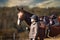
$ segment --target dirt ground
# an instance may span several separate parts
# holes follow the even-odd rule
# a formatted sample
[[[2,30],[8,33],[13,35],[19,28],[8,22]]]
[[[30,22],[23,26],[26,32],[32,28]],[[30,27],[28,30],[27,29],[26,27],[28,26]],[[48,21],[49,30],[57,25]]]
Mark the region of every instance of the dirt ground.
[[[43,40],[60,40],[60,36],[59,38],[47,38]]]
[[[44,40],[60,40],[60,35],[57,36],[55,37],[45,38]],[[20,36],[21,37],[20,39],[22,40],[30,40],[28,39],[28,35],[27,34],[22,35],[23,33]],[[24,37],[22,38],[22,37]],[[24,39],[23,38],[24,38]]]
[[[46,38],[43,40],[60,40],[60,36],[59,38]],[[30,40],[28,39],[21,39],[24,40]]]
[[[60,38],[46,38],[43,40],[60,40]],[[28,39],[20,39],[23,40],[30,40]]]
[[[29,35],[28,32],[22,32],[22,33],[19,33],[15,35],[15,40],[29,40],[29,36],[28,36]],[[44,40],[60,40],[60,35],[57,36],[56,37],[45,38]],[[6,37],[9,37],[10,36],[5,34]],[[9,38],[7,38],[7,40],[9,39],[10,40]],[[2,39],[0,38],[0,40]],[[5,40],[6,38],[4,39]],[[12,40],[12,37],[11,40]],[[1,36],[0,36],[1,37]],[[17,37],[17,38],[16,38]]]

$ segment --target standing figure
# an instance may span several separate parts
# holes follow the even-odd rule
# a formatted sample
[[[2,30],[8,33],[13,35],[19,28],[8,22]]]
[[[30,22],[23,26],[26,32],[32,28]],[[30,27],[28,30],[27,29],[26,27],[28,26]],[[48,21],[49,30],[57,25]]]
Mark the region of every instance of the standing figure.
[[[38,17],[35,15],[34,14],[31,18],[31,24],[30,28],[29,39],[32,40],[36,40],[36,36],[38,27]]]
[[[52,27],[55,23],[54,18],[55,20],[56,16],[55,17],[53,13],[49,18],[49,22],[47,32],[47,37],[51,37],[49,36],[50,32],[50,27]]]

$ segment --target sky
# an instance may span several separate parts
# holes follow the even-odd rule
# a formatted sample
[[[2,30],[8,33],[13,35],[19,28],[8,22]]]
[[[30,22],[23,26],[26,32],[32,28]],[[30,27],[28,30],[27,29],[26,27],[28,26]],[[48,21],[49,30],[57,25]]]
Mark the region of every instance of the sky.
[[[23,6],[36,7],[44,8],[53,7],[60,7],[60,0],[0,0],[0,7],[10,7],[19,6]]]

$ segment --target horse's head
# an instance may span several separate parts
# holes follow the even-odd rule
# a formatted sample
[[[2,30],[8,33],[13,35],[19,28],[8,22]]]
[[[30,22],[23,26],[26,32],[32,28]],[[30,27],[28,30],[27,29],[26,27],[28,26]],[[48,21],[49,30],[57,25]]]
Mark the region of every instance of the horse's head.
[[[19,8],[16,9],[19,11],[17,15],[18,17],[17,25],[21,24],[21,22],[24,18],[24,12],[23,8],[19,9]]]
[[[17,8],[19,12],[18,14],[18,18],[17,25],[21,24],[21,21],[25,20],[25,21],[29,26],[31,23],[31,18],[30,18],[33,14],[29,12],[26,10],[25,11],[22,7],[21,9]]]

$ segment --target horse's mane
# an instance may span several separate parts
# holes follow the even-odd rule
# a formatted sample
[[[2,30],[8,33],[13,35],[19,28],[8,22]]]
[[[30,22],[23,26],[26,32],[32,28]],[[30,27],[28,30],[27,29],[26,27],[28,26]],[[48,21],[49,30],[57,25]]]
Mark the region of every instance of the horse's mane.
[[[31,16],[34,15],[34,14],[26,10],[24,10],[25,14],[27,15],[27,14]]]

